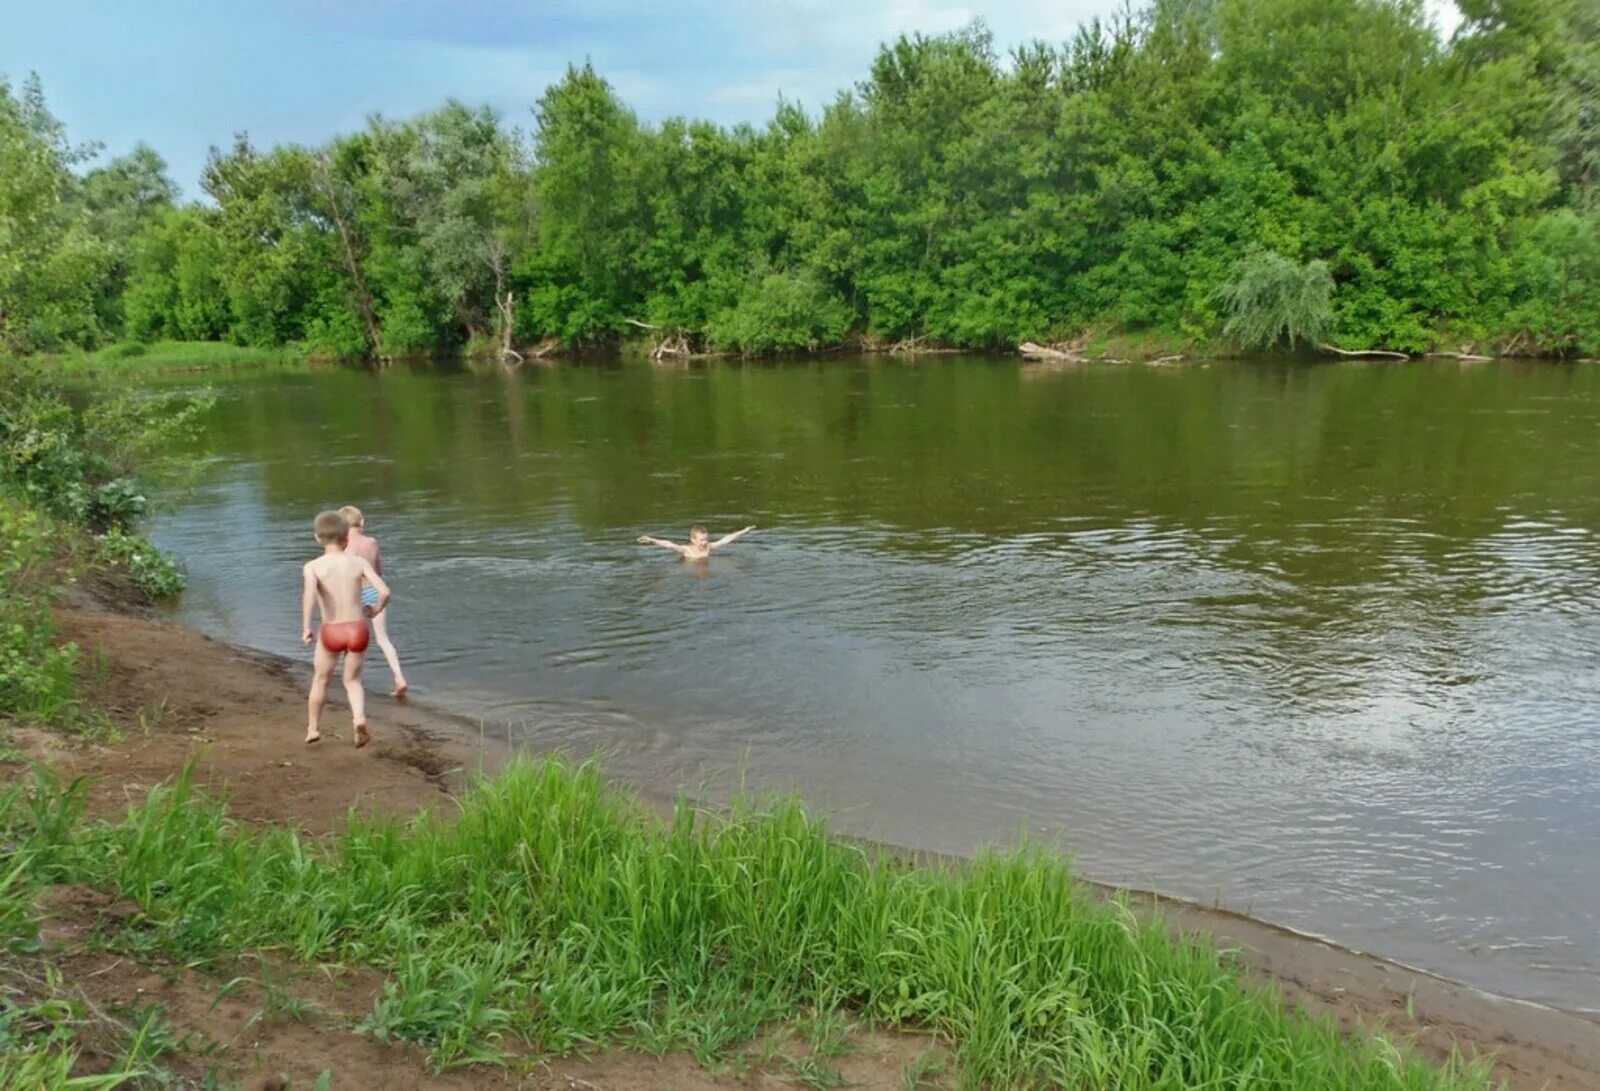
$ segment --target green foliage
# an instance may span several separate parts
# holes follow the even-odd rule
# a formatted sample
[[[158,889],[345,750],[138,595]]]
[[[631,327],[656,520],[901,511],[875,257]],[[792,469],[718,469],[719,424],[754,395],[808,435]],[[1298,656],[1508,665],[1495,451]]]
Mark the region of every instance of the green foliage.
[[[97,561],[100,566],[123,575],[129,585],[146,598],[154,600],[172,597],[181,592],[187,584],[184,574],[174,561],[144,538],[113,526],[99,539]]]
[[[147,481],[177,482],[195,466],[183,448],[210,402],[183,395],[122,395],[75,406],[62,389],[35,372],[15,367],[0,373],[0,481],[52,516],[96,533],[130,527],[147,508],[143,489],[134,476],[136,471]]]
[[[52,373],[65,376],[73,373],[182,371],[260,367],[301,362],[309,355],[305,346],[290,346],[279,348],[240,346],[218,341],[161,341],[147,342],[130,341],[115,343],[93,352],[49,358],[48,368]]]
[[[1517,254],[1521,290],[1516,293],[1516,301],[1506,317],[1506,326],[1520,336],[1520,350],[1544,349],[1573,354],[1594,355],[1600,352],[1600,310],[1593,302],[1600,293],[1600,206],[1582,212],[1566,209],[1557,209],[1524,226]]]
[[[739,294],[738,303],[713,317],[705,330],[712,342],[729,349],[750,353],[804,350],[840,343],[849,332],[855,316],[847,304],[830,293],[815,274],[804,272],[773,272],[754,277],[754,285]]]
[[[0,492],[0,715],[37,723],[55,722],[70,708],[75,697],[75,673],[79,653],[73,644],[57,645],[57,631],[49,607],[52,561],[59,544],[60,530],[54,523]]]
[[[881,47],[864,79],[813,114],[784,101],[764,128],[673,119],[645,125],[592,66],[572,67],[538,98],[527,138],[491,113],[454,102],[404,122],[380,119],[320,147],[256,148],[243,138],[210,158],[201,185],[215,206],[175,208],[160,159],[146,148],[77,176],[88,151],[70,146],[33,83],[17,95],[0,86],[0,209],[0,311],[0,343],[14,352],[93,346],[110,338],[226,340],[249,346],[303,345],[322,356],[395,355],[495,342],[508,313],[516,337],[589,344],[622,338],[639,322],[684,331],[710,346],[751,353],[828,346],[857,333],[988,348],[1096,329],[1212,338],[1227,328],[1260,344],[1318,332],[1363,347],[1427,348],[1445,335],[1507,350],[1569,352],[1593,343],[1600,291],[1567,218],[1590,216],[1600,179],[1600,7],[1592,0],[1468,0],[1460,30],[1446,43],[1416,0],[1156,0],[1144,9],[1088,24],[1063,48],[1028,45],[1003,58],[981,24],[944,36],[906,36]],[[1299,280],[1282,267],[1235,268],[1241,254],[1293,254]],[[1329,318],[1316,309],[1325,270],[1336,286]]]
[[[362,1029],[380,1038],[422,1043],[439,1067],[498,1060],[521,1045],[563,1054],[631,1038],[654,1049],[687,1048],[711,1061],[773,1019],[845,1007],[872,1022],[933,1030],[950,1043],[963,1080],[974,1086],[1085,1086],[1135,1089],[1213,1086],[1457,1089],[1488,1087],[1483,1071],[1455,1064],[1433,1070],[1382,1038],[1344,1035],[1332,1022],[1290,1013],[1275,995],[1244,983],[1227,957],[1119,904],[1101,904],[1075,883],[1061,857],[1033,849],[988,855],[964,866],[922,870],[838,841],[796,803],[738,804],[720,819],[683,800],[668,824],[602,782],[595,768],[551,759],[519,763],[465,797],[458,815],[398,821],[355,817],[326,844],[287,829],[257,830],[238,824],[181,778],[111,825],[35,821],[64,810],[0,796],[0,831],[57,879],[116,889],[144,905],[147,915],[121,942],[195,959],[266,946],[300,958],[373,966],[389,976]],[[828,1067],[815,1062],[808,1075],[827,1080]]]
[[[1333,322],[1332,298],[1335,285],[1326,263],[1317,259],[1301,266],[1273,251],[1254,253],[1235,264],[1228,279],[1217,292],[1227,314],[1224,332],[1248,348],[1269,348],[1286,342],[1291,346],[1317,343],[1325,337]]]

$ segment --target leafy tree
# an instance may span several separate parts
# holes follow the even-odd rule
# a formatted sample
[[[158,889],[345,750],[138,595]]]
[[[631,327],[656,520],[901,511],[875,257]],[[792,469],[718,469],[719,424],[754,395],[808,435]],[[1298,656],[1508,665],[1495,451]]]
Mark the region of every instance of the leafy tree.
[[[1521,351],[1585,352],[1595,344],[1600,278],[1590,258],[1600,179],[1600,0],[1461,0],[1462,26],[1446,43],[1419,0],[1154,0],[1148,7],[1087,24],[1065,45],[1027,44],[1003,56],[981,23],[944,36],[906,36],[881,47],[864,79],[813,112],[781,99],[767,125],[724,127],[683,118],[643,125],[592,66],[572,67],[536,101],[531,134],[508,129],[491,111],[454,102],[410,120],[380,119],[318,148],[257,149],[243,137],[210,158],[201,186],[215,207],[177,209],[159,157],[145,148],[82,174],[90,150],[69,146],[34,85],[0,94],[0,337],[11,351],[93,344],[125,328],[133,337],[223,337],[260,345],[299,341],[324,354],[379,356],[552,336],[572,345],[611,342],[644,324],[680,332],[700,344],[744,352],[816,348],[860,337],[994,347],[1099,328],[1152,329],[1270,343],[1328,336],[1357,346],[1426,349],[1442,341]]]
[[[13,353],[97,343],[103,332],[95,304],[97,289],[114,261],[110,249],[93,235],[84,219],[73,215],[69,200],[75,181],[70,169],[93,155],[94,149],[69,145],[60,122],[48,111],[37,76],[26,81],[17,95],[0,79],[0,348]]]
[[[1327,264],[1317,259],[1300,266],[1272,250],[1250,255],[1236,263],[1229,280],[1219,291],[1228,314],[1224,330],[1246,347],[1267,348],[1286,342],[1291,346],[1301,343],[1314,344],[1325,336],[1333,321],[1331,302],[1334,286]]]

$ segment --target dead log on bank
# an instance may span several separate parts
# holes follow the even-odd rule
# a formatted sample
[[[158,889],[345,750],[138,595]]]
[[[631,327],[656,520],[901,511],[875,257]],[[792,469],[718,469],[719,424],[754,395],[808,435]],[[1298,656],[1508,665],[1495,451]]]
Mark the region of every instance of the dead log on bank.
[[[1453,359],[1463,362],[1490,362],[1493,358],[1489,356],[1462,352],[1431,352],[1424,355],[1428,358],[1440,358]]]
[[[891,355],[925,355],[958,353],[963,350],[943,345],[929,344],[923,336],[914,336],[894,342],[878,351]]]
[[[694,350],[690,336],[698,336],[698,332],[679,328],[668,331],[667,328],[630,318],[625,320],[628,324],[657,334],[648,357],[654,362],[683,361],[717,358],[727,354],[717,352],[698,352]]]
[[[1409,360],[1410,356],[1404,353],[1387,350],[1368,349],[1364,350],[1346,350],[1328,343],[1323,343],[1318,347],[1324,351],[1348,358],[1381,358],[1403,360]]]
[[[1083,363],[1090,362],[1079,351],[1044,345],[1029,341],[1024,341],[1018,347],[1018,351],[1024,359],[1050,361]]]

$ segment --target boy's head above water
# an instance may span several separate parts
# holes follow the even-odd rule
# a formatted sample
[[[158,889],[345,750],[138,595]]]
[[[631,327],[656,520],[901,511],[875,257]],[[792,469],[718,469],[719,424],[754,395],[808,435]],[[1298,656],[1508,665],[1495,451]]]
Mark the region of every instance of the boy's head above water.
[[[326,511],[317,515],[314,521],[314,533],[317,541],[323,545],[338,544],[342,546],[347,542],[350,523],[340,511]]]
[[[364,528],[364,515],[360,509],[352,505],[346,505],[339,509],[338,514],[343,516],[350,528],[360,530]]]
[[[697,524],[690,528],[690,542],[697,545],[702,545],[709,540],[709,533],[707,527],[701,524]]]

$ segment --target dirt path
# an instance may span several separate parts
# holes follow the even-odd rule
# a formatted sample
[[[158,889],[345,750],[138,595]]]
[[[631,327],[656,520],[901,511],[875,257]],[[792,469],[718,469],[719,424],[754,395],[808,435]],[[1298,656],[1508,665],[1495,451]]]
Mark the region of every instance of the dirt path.
[[[103,664],[96,695],[128,729],[116,745],[67,745],[45,733],[13,730],[10,745],[96,779],[90,806],[110,815],[196,758],[200,779],[228,793],[234,814],[250,822],[291,824],[319,832],[338,824],[351,806],[404,815],[437,805],[469,772],[497,767],[505,755],[478,743],[464,723],[426,709],[377,697],[370,710],[376,745],[356,752],[340,697],[332,701],[322,744],[303,746],[304,674],[296,665],[220,643],[173,624],[114,612],[84,601],[61,613],[68,634]],[[253,961],[235,975],[249,979],[219,998],[222,983],[186,970],[119,961],[87,940],[126,909],[91,891],[67,889],[50,906],[47,954],[97,1005],[123,1010],[158,1001],[176,1026],[211,1045],[207,1065],[223,1056],[249,1087],[312,1087],[321,1071],[333,1072],[333,1087],[439,1088],[504,1087],[617,1089],[794,1086],[809,1049],[788,1030],[751,1047],[748,1063],[712,1074],[686,1057],[655,1058],[620,1052],[545,1066],[523,1077],[491,1069],[432,1076],[418,1051],[351,1034],[349,1026],[371,1008],[377,977],[347,973],[335,979]],[[1202,931],[1239,950],[1254,974],[1275,978],[1290,1002],[1334,1014],[1345,1027],[1382,1025],[1416,1039],[1425,1056],[1496,1051],[1498,1075],[1513,1089],[1591,1089],[1600,1085],[1600,1023],[1496,997],[1231,914],[1175,903],[1160,903],[1179,928]],[[857,1033],[830,1063],[856,1087],[895,1089],[932,1043],[922,1036]],[[300,1002],[314,1005],[305,1019],[288,1017]]]

